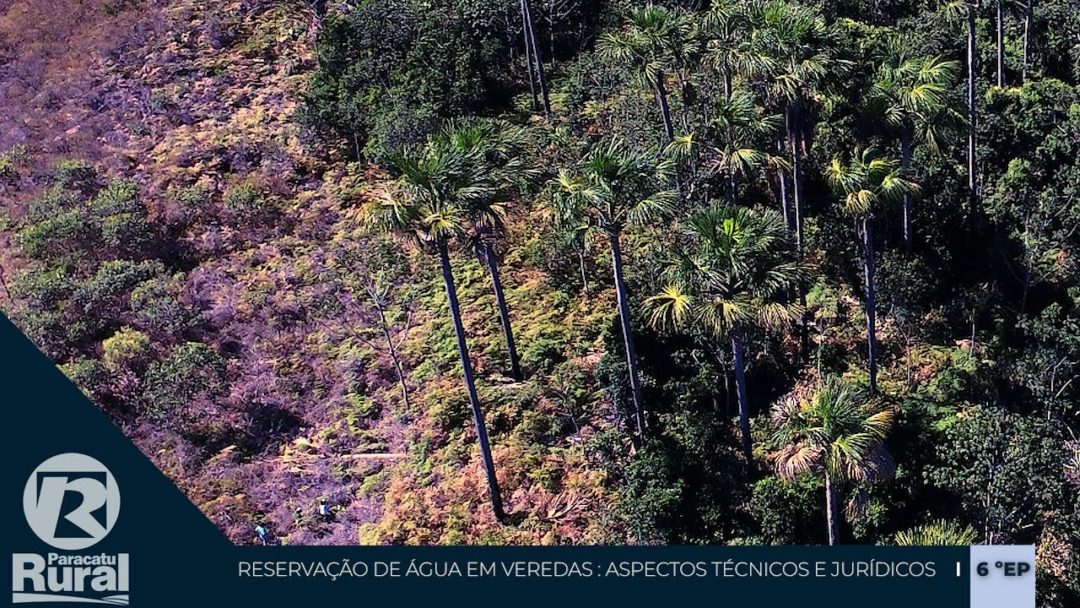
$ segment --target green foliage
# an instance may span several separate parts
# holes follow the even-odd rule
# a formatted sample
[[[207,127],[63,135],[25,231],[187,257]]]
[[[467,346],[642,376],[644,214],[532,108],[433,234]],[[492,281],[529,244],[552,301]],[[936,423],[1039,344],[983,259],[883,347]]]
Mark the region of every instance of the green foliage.
[[[201,401],[212,401],[224,395],[227,389],[225,361],[212,348],[200,343],[188,342],[177,346],[162,360],[151,365],[146,373],[143,397],[143,406],[147,416],[164,424],[179,425]]]
[[[626,470],[625,495],[621,507],[632,535],[644,541],[664,541],[664,528],[678,528],[676,521],[680,516],[680,507],[685,499],[685,481],[678,478],[677,468],[670,455],[663,450],[646,448],[632,460]]]
[[[976,544],[977,534],[971,526],[964,526],[952,521],[940,520],[899,532],[895,536],[895,544],[902,546],[964,546]]]
[[[98,360],[89,358],[79,358],[59,366],[60,370],[77,386],[79,386],[91,399],[99,399],[107,393],[112,374],[109,369]]]
[[[161,336],[175,337],[180,336],[198,324],[202,315],[196,308],[185,302],[182,290],[182,275],[178,274],[170,277],[164,274],[158,274],[143,281],[134,286],[130,294],[130,305],[136,321],[140,326]]]
[[[502,5],[474,0],[442,0],[432,3],[391,0],[368,1],[345,14],[331,13],[324,22],[317,47],[320,69],[312,76],[305,100],[305,116],[311,126],[331,129],[365,155],[378,159],[409,144],[419,143],[442,119],[479,112],[503,103],[507,66]]]
[[[242,181],[225,190],[222,201],[224,208],[245,222],[256,222],[266,220],[279,210],[274,197],[267,195],[255,184],[250,181]]]
[[[958,413],[956,422],[946,429],[945,439],[938,447],[939,464],[928,470],[932,483],[951,494],[961,509],[960,513],[984,532],[982,542],[1018,543],[1035,542],[1032,534],[1042,514],[1062,510],[1067,512],[1076,506],[1069,503],[1076,494],[1067,487],[1064,476],[1064,464],[1070,455],[1064,443],[1060,424],[1037,417],[1026,417],[993,408],[973,408]]]
[[[140,367],[146,363],[150,356],[151,341],[148,335],[135,329],[124,327],[119,330],[111,337],[102,342],[103,352],[102,361],[112,371],[116,371]]]
[[[749,504],[751,515],[760,528],[760,538],[764,544],[785,545],[819,543],[825,539],[825,527],[822,516],[823,504],[821,497],[821,482],[810,476],[801,476],[792,484],[775,477],[765,477],[754,484]]]
[[[82,160],[74,159],[65,159],[55,164],[53,171],[53,180],[58,187],[83,193],[87,193],[95,187],[98,181],[98,173],[92,165]]]

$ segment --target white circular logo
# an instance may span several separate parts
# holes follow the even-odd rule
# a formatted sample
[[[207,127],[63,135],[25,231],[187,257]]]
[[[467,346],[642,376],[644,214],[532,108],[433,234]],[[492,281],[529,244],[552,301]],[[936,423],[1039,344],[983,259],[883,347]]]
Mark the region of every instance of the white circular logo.
[[[66,453],[49,458],[38,466],[29,477],[24,489],[23,508],[29,526],[42,541],[60,550],[81,550],[94,545],[107,535],[116,522],[120,506],[119,488],[111,472],[98,460],[79,453]]]

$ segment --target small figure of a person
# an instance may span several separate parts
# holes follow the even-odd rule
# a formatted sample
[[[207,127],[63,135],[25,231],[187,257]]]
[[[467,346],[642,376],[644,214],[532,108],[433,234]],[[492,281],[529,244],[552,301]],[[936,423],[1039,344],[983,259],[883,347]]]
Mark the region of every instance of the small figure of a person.
[[[302,526],[303,520],[303,512],[302,507],[297,506],[294,512],[294,525],[298,528]]]
[[[331,513],[328,505],[325,499],[320,499],[319,504],[318,511],[321,518],[325,521],[329,522],[331,519]]]
[[[255,531],[259,540],[262,545],[268,545],[267,535],[267,531],[265,527],[260,524],[255,526]]]

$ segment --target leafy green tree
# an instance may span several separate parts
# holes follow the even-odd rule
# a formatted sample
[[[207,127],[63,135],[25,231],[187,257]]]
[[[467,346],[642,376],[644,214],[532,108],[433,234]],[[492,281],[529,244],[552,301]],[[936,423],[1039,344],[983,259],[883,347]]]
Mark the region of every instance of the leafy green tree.
[[[629,299],[624,276],[621,237],[626,228],[648,225],[668,215],[673,209],[677,196],[667,186],[671,171],[671,162],[656,160],[653,156],[627,147],[620,139],[595,144],[580,164],[572,169],[561,169],[551,185],[552,203],[557,221],[563,224],[599,232],[607,238],[612,256],[612,263],[628,371],[632,394],[634,419],[638,436],[642,437],[646,426]]]
[[[316,47],[320,67],[310,78],[301,118],[312,131],[341,137],[351,145],[357,158],[383,159],[407,145],[418,145],[446,119],[471,114],[481,114],[508,102],[509,55],[506,48],[508,22],[504,4],[466,0],[371,0],[343,13],[331,12],[323,22]]]
[[[424,148],[391,157],[391,163],[398,175],[387,195],[373,202],[369,208],[368,220],[376,229],[413,242],[425,251],[438,256],[457,343],[458,350],[486,474],[492,508],[497,519],[504,520],[505,513],[483,414],[478,395],[449,254],[451,243],[467,241],[470,216],[478,201],[488,199],[491,189],[484,168],[461,149],[441,143],[436,139]]]
[[[651,311],[650,322],[657,327],[671,327],[696,334],[709,344],[718,345],[729,341],[733,353],[743,451],[748,463],[753,458],[750,431],[750,410],[745,372],[745,340],[754,331],[775,331],[786,327],[800,316],[802,307],[788,300],[805,273],[804,266],[796,258],[781,217],[773,211],[756,211],[748,207],[714,206],[694,213],[685,221],[684,236],[665,266],[663,276],[668,283],[663,290],[646,301]]]
[[[1069,485],[1066,476],[1066,464],[1073,455],[1064,439],[1070,431],[1058,419],[1047,420],[1045,416],[1028,416],[992,406],[964,408],[945,421],[945,433],[938,443],[938,457],[927,469],[927,478],[938,488],[944,490],[957,511],[979,531],[980,541],[989,544],[1014,543],[1035,543],[1043,526],[1065,521],[1076,508],[1076,488]]]
[[[895,465],[883,442],[893,422],[894,411],[852,385],[836,378],[827,378],[817,387],[788,395],[774,406],[772,414],[775,429],[774,440],[779,447],[774,456],[777,474],[789,482],[807,473],[824,476],[828,537],[830,546],[839,543],[841,520],[840,501],[840,485],[847,482],[866,483],[891,475]]]
[[[877,373],[878,369],[876,327],[875,254],[874,236],[872,230],[875,219],[885,205],[894,203],[918,191],[918,185],[907,179],[903,170],[895,159],[878,156],[872,148],[855,150],[848,164],[834,158],[827,170],[829,182],[842,197],[840,202],[843,211],[857,219],[863,260],[865,297],[864,304],[865,308],[868,354],[869,387],[872,394],[877,393]]]

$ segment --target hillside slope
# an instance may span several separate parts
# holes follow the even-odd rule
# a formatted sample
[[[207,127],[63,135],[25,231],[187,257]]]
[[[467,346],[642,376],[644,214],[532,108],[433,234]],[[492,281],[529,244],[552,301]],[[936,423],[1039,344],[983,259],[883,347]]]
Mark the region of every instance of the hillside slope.
[[[182,425],[145,415],[146,369],[109,367],[110,378],[94,385],[78,372],[91,362],[109,361],[126,332],[153,332],[136,322],[117,318],[92,337],[83,353],[54,355],[164,472],[235,542],[253,542],[252,527],[260,521],[283,543],[594,542],[601,540],[603,514],[613,504],[602,474],[588,464],[584,448],[596,425],[607,427],[597,392],[583,397],[586,410],[569,412],[547,377],[591,375],[610,316],[556,293],[529,259],[506,259],[508,296],[525,343],[541,344],[544,351],[523,353],[530,380],[516,384],[503,375],[498,320],[489,314],[491,299],[480,265],[462,254],[459,280],[508,507],[520,525],[504,528],[483,508],[485,491],[438,276],[433,261],[420,254],[396,259],[403,271],[386,279],[398,310],[390,314],[409,374],[411,409],[404,406],[363,285],[374,269],[363,262],[378,245],[362,232],[356,209],[372,193],[369,169],[336,159],[303,143],[293,115],[311,67],[316,19],[301,3],[254,1],[220,3],[209,9],[196,2],[72,2],[8,2],[0,4],[3,100],[12,111],[0,116],[0,150],[26,144],[16,180],[5,189],[5,208],[16,221],[26,213],[26,203],[41,194],[60,159],[86,159],[99,171],[94,180],[133,179],[154,230],[176,246],[164,262],[178,301],[198,311],[199,319],[180,336],[156,338],[149,358],[158,364],[189,343],[207,345],[225,361],[225,388],[214,396],[196,395]],[[6,233],[2,264],[7,275],[18,275],[24,266]],[[313,513],[320,499],[332,506],[333,521],[319,521]],[[406,288],[399,279],[411,275],[424,279]],[[540,235],[521,235],[521,252]]]

